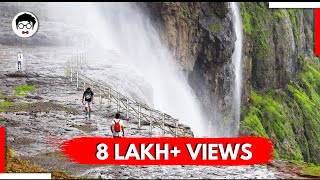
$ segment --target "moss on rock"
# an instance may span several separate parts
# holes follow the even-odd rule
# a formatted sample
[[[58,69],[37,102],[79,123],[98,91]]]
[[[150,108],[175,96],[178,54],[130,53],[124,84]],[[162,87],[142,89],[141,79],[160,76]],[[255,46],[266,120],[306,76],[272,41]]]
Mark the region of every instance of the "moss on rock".
[[[209,28],[211,31],[216,33],[220,32],[220,26],[210,24],[209,27]]]
[[[25,97],[29,95],[24,92],[28,91],[32,91],[36,89],[36,87],[34,86],[17,86],[16,88],[15,86],[16,95],[19,96]]]
[[[252,102],[242,108],[242,119],[240,127],[240,132],[243,134],[254,134],[270,138],[274,145],[275,149],[281,158],[299,160],[320,164],[320,155],[319,157],[320,144],[320,72],[309,65],[306,65],[301,73],[300,73],[296,82],[291,81],[284,89],[273,90],[266,93],[252,92]]]
[[[52,179],[81,179],[78,177],[76,177],[68,174],[60,170],[47,170],[42,168],[36,164],[31,163],[28,161],[23,161],[15,155],[14,151],[10,149],[8,149],[6,153],[6,173],[51,173],[52,175]]]

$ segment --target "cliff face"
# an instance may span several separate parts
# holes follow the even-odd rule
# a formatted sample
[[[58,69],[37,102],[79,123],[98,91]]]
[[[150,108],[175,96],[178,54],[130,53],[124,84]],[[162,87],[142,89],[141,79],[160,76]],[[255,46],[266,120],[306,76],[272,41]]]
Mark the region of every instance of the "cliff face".
[[[244,55],[243,60],[246,68],[244,76],[243,103],[240,131],[243,134],[256,134],[269,137],[277,150],[276,157],[299,160],[303,160],[320,164],[320,157],[319,153],[320,145],[320,114],[318,113],[320,105],[319,81],[320,77],[317,59],[313,53],[313,10],[291,9],[268,9],[267,3],[241,3],[241,9],[244,31]]]
[[[313,107],[315,111],[320,110],[318,102],[320,86],[315,82],[320,75],[317,70],[306,64],[306,62],[313,62],[317,59],[313,54],[313,10],[281,9],[268,9],[268,3],[239,3],[241,11],[243,30],[243,66],[242,111],[240,129],[240,134],[256,134],[268,137],[275,143],[276,157],[302,160],[320,163],[319,151],[320,137],[319,133],[320,125],[318,113],[310,111]],[[222,116],[213,123],[217,131],[233,123],[229,110],[232,104],[234,69],[230,64],[236,38],[233,28],[232,12],[228,3],[223,2],[211,3],[204,2],[182,3],[164,2],[166,3],[146,3],[144,6],[160,33],[163,41],[167,44],[172,53],[180,63],[187,76],[189,81],[207,114],[211,116]]]
[[[233,26],[233,14],[228,3],[202,3],[198,2],[180,3],[165,2],[167,3],[147,3],[146,7],[165,44],[167,44],[173,55],[179,62],[182,68],[186,73],[190,84],[203,107],[204,113],[211,117],[207,117],[214,123],[215,131],[222,129],[226,130],[223,135],[230,133],[234,133],[235,127],[228,130],[224,128],[230,127],[231,120],[231,116],[225,116],[231,108],[232,103],[234,71],[231,65],[231,57],[235,47],[234,46],[236,38]],[[228,120],[223,122],[223,118]]]
[[[303,68],[298,60],[299,54],[303,57],[307,56],[312,57],[312,37],[313,15],[311,10],[301,10],[269,9],[267,3],[241,3],[241,13],[243,18],[244,38],[244,55],[243,59],[246,66],[244,67],[250,67],[245,72],[252,72],[245,75],[244,80],[247,83],[245,87],[245,92],[249,89],[248,85],[252,85],[254,89],[265,92],[272,89],[283,88],[291,80],[295,80],[297,73]],[[251,93],[245,93],[245,97]]]

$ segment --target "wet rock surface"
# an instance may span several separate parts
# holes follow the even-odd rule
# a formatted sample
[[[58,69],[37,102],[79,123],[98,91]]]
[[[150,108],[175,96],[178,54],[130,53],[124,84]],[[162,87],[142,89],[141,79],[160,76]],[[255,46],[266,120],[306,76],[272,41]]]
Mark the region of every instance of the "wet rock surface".
[[[109,167],[101,167],[91,170],[87,171],[84,175],[91,178],[95,178],[112,179],[117,178],[121,179],[136,178],[159,179],[157,178],[166,179],[179,179],[183,178],[194,179],[204,178],[213,179],[250,179],[254,178],[257,179],[261,179],[278,178],[274,173],[270,171],[265,167],[258,166],[242,167],[224,167],[196,166],[141,166],[137,167],[119,166],[116,167],[112,166]]]
[[[232,123],[224,121],[230,118],[232,105],[235,70],[232,64],[232,55],[235,49],[235,42],[237,38],[233,26],[234,22],[233,13],[229,3],[225,2],[172,2],[158,3],[154,3],[147,3],[144,8],[150,15],[155,26],[156,26],[163,41],[181,66],[185,73],[189,83],[201,105],[203,112],[207,117],[208,122],[216,125],[212,127],[215,136],[228,136],[233,133],[233,129],[237,126]]]
[[[266,166],[228,167],[184,166],[107,166],[81,165],[68,161],[60,151],[59,146],[64,140],[82,136],[96,136],[111,137],[111,133],[109,129],[113,116],[117,110],[116,106],[106,107],[106,102],[102,101],[101,107],[97,100],[93,107],[93,112],[90,119],[85,118],[82,103],[81,105],[82,90],[77,90],[75,84],[70,82],[68,78],[64,77],[64,61],[67,60],[66,49],[56,50],[62,56],[53,62],[48,58],[36,58],[28,62],[28,71],[23,71],[27,76],[19,77],[1,77],[0,83],[3,84],[0,88],[0,93],[12,97],[12,101],[16,103],[13,107],[9,107],[6,112],[0,113],[0,126],[5,126],[7,133],[7,143],[8,147],[13,149],[22,159],[38,164],[43,167],[49,169],[59,169],[75,175],[93,178],[277,178],[273,171]],[[131,124],[125,120],[125,135],[132,137],[150,136],[148,123],[142,124],[142,128],[138,129],[134,118]],[[1,54],[4,60],[0,62],[0,65],[4,67],[2,71],[7,74],[15,73],[14,64],[9,57],[10,47],[2,46]],[[33,91],[26,92],[29,96],[23,97],[15,95],[14,88],[19,85],[32,85],[37,88]],[[24,51],[36,56],[48,49],[39,47],[37,52],[31,49],[24,49]],[[154,129],[153,136],[161,135],[161,129]],[[47,57],[51,57],[50,51],[47,51]],[[39,76],[28,76],[35,73],[39,74]],[[52,73],[52,65],[56,71]],[[42,67],[36,64],[41,62]]]
[[[35,77],[40,76],[36,73],[27,73],[20,71],[15,72],[6,74],[3,74],[8,77]]]

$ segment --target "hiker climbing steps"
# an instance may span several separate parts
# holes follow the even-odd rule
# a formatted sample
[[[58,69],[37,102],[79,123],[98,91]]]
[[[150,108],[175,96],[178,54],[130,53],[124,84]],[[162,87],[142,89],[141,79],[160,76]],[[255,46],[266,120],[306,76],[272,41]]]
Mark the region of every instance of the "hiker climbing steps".
[[[149,107],[145,104],[133,101],[112,88],[107,84],[95,81],[82,74],[84,68],[88,67],[88,62],[93,60],[95,58],[93,54],[85,53],[80,53],[74,56],[68,61],[66,62],[65,71],[65,75],[69,78],[71,83],[75,83],[76,89],[85,91],[89,86],[95,93],[95,97],[99,97],[98,101],[100,109],[105,107],[110,108],[114,106],[116,107],[117,112],[124,112],[126,120],[130,123],[137,123],[138,131],[142,125],[149,125],[149,133],[152,134],[154,129],[157,128],[161,129],[162,135],[169,134],[176,137],[193,137],[193,133],[191,132],[189,128],[179,123],[179,120],[174,118],[167,114]],[[106,103],[103,101],[106,100]]]

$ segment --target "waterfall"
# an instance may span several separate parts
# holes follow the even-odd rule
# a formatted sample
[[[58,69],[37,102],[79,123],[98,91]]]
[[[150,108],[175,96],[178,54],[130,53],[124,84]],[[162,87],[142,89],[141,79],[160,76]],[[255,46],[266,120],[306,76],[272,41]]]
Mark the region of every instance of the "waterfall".
[[[124,94],[134,94],[154,108],[170,115],[175,118],[179,118],[180,122],[189,125],[195,136],[206,136],[206,126],[204,118],[201,112],[200,105],[179,66],[167,48],[162,44],[158,32],[152,25],[149,18],[143,12],[140,8],[133,3],[113,3],[87,3],[84,5],[71,5],[70,10],[63,10],[66,6],[59,7],[60,15],[65,14],[71,24],[76,24],[82,27],[79,31],[91,36],[90,44],[96,49],[101,49],[94,51],[95,55],[100,54],[99,67],[103,67],[103,72],[94,71],[90,77],[101,80],[111,85],[114,89],[119,91]],[[83,38],[80,35],[74,34],[79,39]],[[134,93],[139,91],[144,93]],[[70,16],[72,10],[72,18]]]
[[[141,10],[133,4],[128,4],[124,5],[122,2],[121,7],[114,8],[114,7],[107,5],[101,8],[105,18],[104,21],[106,25],[105,28],[111,29],[115,33],[109,36],[113,36],[116,42],[110,42],[109,46],[117,42],[119,46],[119,52],[125,59],[129,66],[134,66],[143,77],[144,80],[151,86],[152,92],[152,102],[154,108],[169,114],[177,118],[182,122],[190,126],[196,136],[205,136],[206,131],[204,131],[205,125],[200,109],[200,105],[197,101],[190,86],[189,86],[185,77],[177,64],[176,65],[177,60],[173,58],[166,47],[161,43],[159,34],[151,24],[149,17],[145,16]]]
[[[95,67],[99,67],[101,71],[95,70],[88,70],[89,74],[92,78],[106,82],[121,93],[135,100],[143,102],[155,109],[159,110],[168,114],[175,118],[179,118],[180,122],[189,125],[196,136],[210,136],[208,133],[209,122],[202,113],[200,104],[194,94],[193,89],[189,86],[186,78],[177,62],[170,53],[166,46],[162,44],[158,32],[152,25],[148,16],[138,7],[133,3],[124,3],[111,2],[107,3],[69,3],[50,5],[52,12],[52,16],[59,20],[61,26],[67,26],[62,33],[65,34],[70,33],[69,39],[81,42],[84,38],[89,39],[88,45],[95,48],[94,54],[100,58],[90,64],[96,63]],[[218,122],[212,125],[217,127],[213,132],[228,132],[228,136],[237,136],[240,117],[242,70],[241,66],[242,40],[241,17],[237,3],[232,2],[230,6],[234,16],[233,23],[236,36],[235,50],[232,56],[232,64],[235,76],[234,82],[233,93],[230,98],[232,101],[232,114],[234,125],[218,129],[217,124],[221,124],[223,122]],[[220,119],[218,112],[211,115],[216,119]]]
[[[234,13],[234,27],[236,35],[235,50],[232,56],[232,63],[234,67],[235,71],[235,79],[233,103],[234,119],[236,126],[234,132],[236,136],[238,133],[239,126],[240,120],[241,98],[242,80],[242,28],[241,17],[240,13],[239,8],[236,2],[231,2],[231,8]]]

